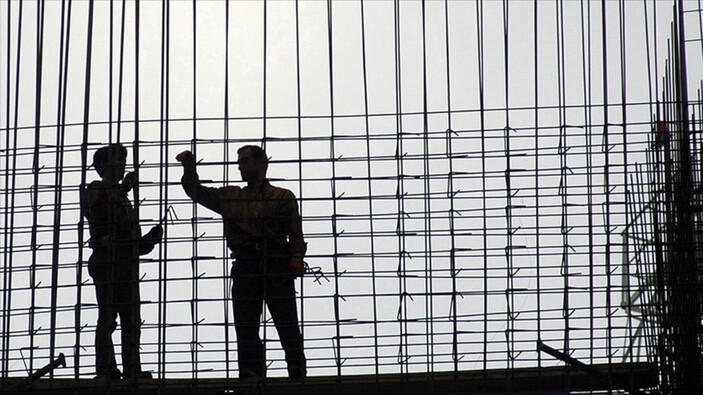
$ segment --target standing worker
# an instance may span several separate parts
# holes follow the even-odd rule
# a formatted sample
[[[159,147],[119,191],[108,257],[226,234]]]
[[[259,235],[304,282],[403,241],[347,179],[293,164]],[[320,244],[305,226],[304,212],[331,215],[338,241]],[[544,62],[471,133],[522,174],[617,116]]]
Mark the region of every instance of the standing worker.
[[[154,226],[146,235],[142,236],[138,218],[127,195],[136,182],[134,173],[125,174],[127,151],[122,144],[110,144],[99,149],[94,153],[93,166],[102,179],[91,182],[81,193],[81,209],[89,224],[90,234],[89,246],[93,251],[88,262],[88,271],[94,281],[98,308],[98,319],[95,337],[97,379],[116,380],[121,376],[127,379],[150,378],[152,373],[141,371],[140,348],[141,323],[139,281],[139,256],[149,253],[161,240],[163,232],[161,225]],[[116,319],[119,314],[121,327],[123,373],[117,368],[112,337],[117,325]]]
[[[264,301],[270,312],[283,347],[289,378],[303,378],[306,374],[306,363],[303,347],[303,340],[298,322],[294,283],[294,278],[304,272],[303,260],[306,250],[302,232],[302,224],[295,195],[291,191],[270,185],[266,177],[268,159],[263,149],[257,146],[246,145],[238,149],[238,166],[242,180],[248,184],[244,187],[234,186],[215,188],[201,185],[196,169],[195,159],[191,151],[184,151],[175,158],[183,165],[182,187],[192,200],[223,216],[224,234],[235,261],[231,270],[234,320],[237,339],[239,378],[264,378],[266,374],[265,346],[259,334]]]

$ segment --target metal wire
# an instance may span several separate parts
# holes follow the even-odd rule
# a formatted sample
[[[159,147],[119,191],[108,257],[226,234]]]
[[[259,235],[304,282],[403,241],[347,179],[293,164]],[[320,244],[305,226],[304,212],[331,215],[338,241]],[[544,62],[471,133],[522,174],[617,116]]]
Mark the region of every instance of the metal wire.
[[[188,148],[195,153],[204,185],[221,186],[239,183],[232,150],[247,143],[262,144],[271,157],[271,182],[296,192],[303,217],[311,273],[296,284],[310,375],[328,376],[402,374],[482,370],[548,367],[568,363],[538,351],[537,342],[588,365],[645,362],[659,366],[660,392],[688,388],[678,368],[685,339],[667,319],[682,296],[670,287],[675,274],[666,264],[681,259],[669,249],[685,224],[679,188],[699,189],[703,177],[699,59],[684,55],[703,53],[701,3],[673,1],[671,11],[658,2],[403,2],[185,3],[123,2],[4,2],[2,9],[3,52],[2,183],[2,377],[27,376],[62,352],[72,368],[52,371],[52,378],[88,378],[94,375],[96,303],[87,269],[87,228],[80,209],[79,191],[96,176],[88,161],[96,148],[113,141],[125,144],[139,183],[131,198],[143,225],[165,224],[164,242],[141,262],[142,360],[160,379],[237,377],[229,276],[231,262],[222,233],[222,218],[188,200],[181,189],[174,155]],[[285,376],[284,356],[268,313],[262,317],[270,375]],[[690,202],[692,236],[699,237],[701,221],[694,191]],[[699,319],[703,301],[699,295],[685,306]],[[679,187],[678,170],[687,174],[685,158],[690,158],[691,180]],[[633,31],[643,37],[643,43],[632,42]],[[576,391],[567,379],[563,391]],[[699,238],[687,243],[699,249]]]

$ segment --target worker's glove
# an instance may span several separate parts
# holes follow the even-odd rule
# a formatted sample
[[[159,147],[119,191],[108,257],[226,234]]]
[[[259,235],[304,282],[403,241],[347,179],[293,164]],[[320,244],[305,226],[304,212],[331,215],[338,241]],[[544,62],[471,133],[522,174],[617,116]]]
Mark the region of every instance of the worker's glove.
[[[181,163],[184,167],[194,167],[195,165],[195,158],[193,154],[189,150],[185,150],[176,156],[176,160]]]
[[[293,275],[297,277],[298,276],[302,276],[305,272],[305,264],[303,260],[299,258],[294,258],[290,260],[289,265],[290,270]]]

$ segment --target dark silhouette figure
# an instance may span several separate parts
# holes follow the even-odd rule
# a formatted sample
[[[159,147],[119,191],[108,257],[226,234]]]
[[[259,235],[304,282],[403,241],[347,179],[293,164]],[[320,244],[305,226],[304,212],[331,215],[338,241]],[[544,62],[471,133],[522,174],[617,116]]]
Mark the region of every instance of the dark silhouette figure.
[[[264,301],[271,314],[285,353],[289,377],[302,379],[306,374],[306,362],[303,350],[303,341],[298,322],[294,283],[295,276],[303,274],[306,245],[303,238],[301,220],[295,195],[291,191],[270,185],[266,177],[268,161],[264,150],[257,146],[246,145],[238,149],[238,165],[242,180],[248,184],[244,187],[234,186],[215,188],[202,186],[196,171],[195,158],[189,150],[179,154],[176,159],[182,163],[184,172],[181,182],[186,193],[196,202],[222,215],[227,244],[235,259],[231,273],[235,328],[237,337],[239,378],[264,378],[266,373],[265,347],[259,335],[261,317]]]
[[[82,191],[81,202],[82,211],[89,223],[90,233],[89,247],[93,250],[88,262],[88,271],[94,281],[98,308],[98,318],[95,341],[96,353],[96,369],[98,378],[119,379],[121,374],[125,378],[151,378],[151,373],[141,371],[140,352],[140,327],[139,256],[149,253],[161,239],[163,231],[161,225],[154,226],[146,235],[142,236],[137,216],[128,197],[128,193],[136,183],[134,173],[124,176],[126,163],[127,149],[120,144],[111,144],[98,149],[94,154],[93,165],[102,179],[92,182]],[[121,325],[121,343],[123,368],[122,374],[116,365],[112,335],[116,328],[116,319],[119,314]]]

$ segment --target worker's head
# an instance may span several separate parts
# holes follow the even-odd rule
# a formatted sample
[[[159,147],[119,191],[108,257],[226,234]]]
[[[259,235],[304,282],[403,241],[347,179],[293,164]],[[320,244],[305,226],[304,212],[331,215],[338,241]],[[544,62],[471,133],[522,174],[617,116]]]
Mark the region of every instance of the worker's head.
[[[243,181],[257,181],[265,179],[268,165],[268,158],[264,150],[260,147],[252,145],[246,145],[241,147],[237,150],[238,158],[238,167]]]
[[[127,150],[122,144],[116,143],[99,148],[95,153],[93,157],[93,166],[102,178],[111,180],[118,181],[124,177],[126,164]]]

